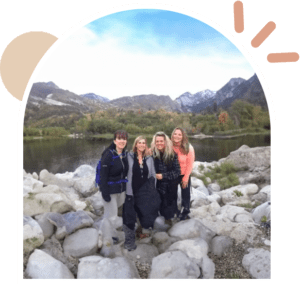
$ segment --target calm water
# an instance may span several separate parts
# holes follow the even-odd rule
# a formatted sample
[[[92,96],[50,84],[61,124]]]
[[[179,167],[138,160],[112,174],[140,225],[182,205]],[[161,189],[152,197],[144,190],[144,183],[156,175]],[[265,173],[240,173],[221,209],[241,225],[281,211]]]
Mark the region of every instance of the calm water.
[[[36,172],[39,174],[42,169],[46,169],[50,172],[54,173],[63,173],[67,171],[72,172],[78,167],[83,164],[88,164],[94,167],[101,156],[101,154],[105,148],[110,145],[111,141],[106,139],[96,139],[92,140],[80,139],[61,139],[44,141],[40,140],[28,141],[24,142],[24,167],[25,171],[31,173]],[[218,160],[229,155],[229,153],[237,149],[243,145],[248,145],[249,147],[270,146],[270,135],[249,135],[228,139],[205,139],[201,140],[193,138],[189,142],[194,146],[196,157],[196,161],[205,161],[209,162]],[[129,139],[127,148],[131,150],[134,139]]]

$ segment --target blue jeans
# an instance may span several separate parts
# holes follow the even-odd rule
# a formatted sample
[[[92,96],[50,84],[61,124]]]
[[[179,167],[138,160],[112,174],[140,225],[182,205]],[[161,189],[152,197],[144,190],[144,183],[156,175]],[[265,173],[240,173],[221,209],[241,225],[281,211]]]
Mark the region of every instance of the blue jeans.
[[[191,179],[191,175],[189,178],[188,184],[186,188],[182,188],[182,184],[180,182],[181,190],[181,203],[183,209],[184,207],[182,214],[186,214],[185,215],[190,213],[190,193]],[[181,176],[181,180],[182,182],[183,175]]]

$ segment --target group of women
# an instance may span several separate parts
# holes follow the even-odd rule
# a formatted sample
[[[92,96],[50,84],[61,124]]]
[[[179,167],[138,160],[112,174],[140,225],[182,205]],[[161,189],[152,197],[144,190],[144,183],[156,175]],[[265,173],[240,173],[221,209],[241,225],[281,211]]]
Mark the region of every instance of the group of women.
[[[125,233],[125,241],[124,245],[125,249],[132,250],[136,249],[135,238],[135,226],[137,216],[143,229],[141,230],[144,235],[150,234],[154,224],[155,219],[159,216],[163,216],[167,223],[171,224],[176,217],[182,220],[188,219],[190,210],[190,177],[195,157],[194,149],[188,141],[187,135],[183,129],[178,127],[172,132],[171,139],[163,132],[157,132],[153,137],[150,149],[148,148],[146,138],[142,136],[137,137],[134,142],[132,151],[126,152],[128,133],[122,130],[115,131],[113,143],[102,153],[100,174],[101,180],[99,187],[104,201],[104,217],[109,218],[117,217],[118,209],[123,203],[123,210],[122,214],[123,222],[123,229]],[[181,209],[179,210],[177,206],[177,191],[179,183],[181,187]]]

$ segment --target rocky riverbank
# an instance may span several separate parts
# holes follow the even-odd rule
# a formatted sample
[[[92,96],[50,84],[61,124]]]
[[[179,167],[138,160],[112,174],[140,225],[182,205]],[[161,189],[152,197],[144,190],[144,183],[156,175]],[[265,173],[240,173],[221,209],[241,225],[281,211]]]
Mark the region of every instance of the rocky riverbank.
[[[24,278],[43,279],[75,279],[91,279],[166,278],[201,278],[205,279],[244,278],[270,278],[270,218],[271,207],[270,198],[271,194],[270,177],[270,147],[262,147],[250,148],[245,145],[221,160],[209,163],[198,161],[194,163],[192,178],[190,219],[183,221],[174,220],[172,225],[165,224],[163,217],[158,217],[150,237],[136,240],[137,250],[129,252],[124,249],[124,235],[121,216],[109,220],[103,218],[103,201],[101,195],[94,186],[95,169],[87,165],[82,165],[73,172],[67,172],[63,174],[51,174],[47,170],[30,174],[24,171],[23,186],[23,240]],[[222,190],[217,182],[206,179],[205,185],[200,178],[206,173],[225,162],[232,162],[238,170],[239,185]],[[117,243],[113,243],[111,236],[116,233],[119,239]],[[177,202],[180,204],[180,193]]]

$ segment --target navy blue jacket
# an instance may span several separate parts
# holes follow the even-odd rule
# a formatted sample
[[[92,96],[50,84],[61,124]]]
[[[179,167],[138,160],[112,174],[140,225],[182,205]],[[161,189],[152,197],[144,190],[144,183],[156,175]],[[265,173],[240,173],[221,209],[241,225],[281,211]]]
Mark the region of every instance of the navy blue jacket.
[[[124,149],[121,155],[118,154],[114,143],[113,143],[103,152],[101,160],[101,171],[100,169],[101,182],[99,186],[100,190],[102,193],[103,198],[105,197],[109,199],[109,194],[123,193],[126,189],[126,182],[123,181],[127,178],[128,166],[127,151]]]

